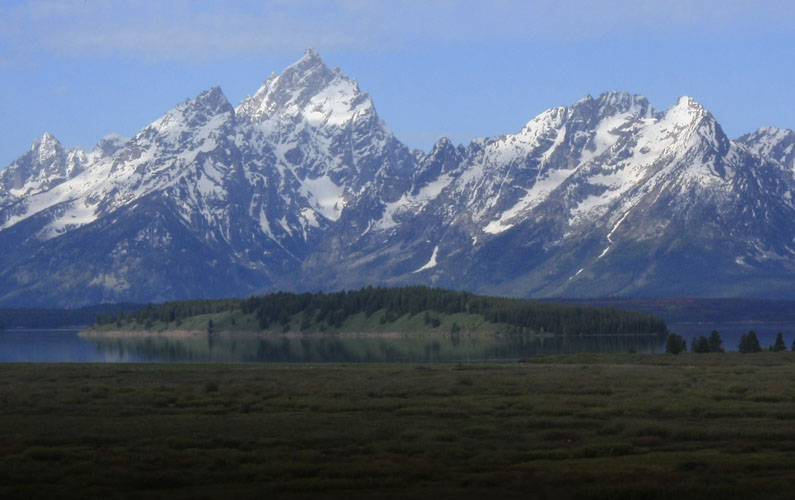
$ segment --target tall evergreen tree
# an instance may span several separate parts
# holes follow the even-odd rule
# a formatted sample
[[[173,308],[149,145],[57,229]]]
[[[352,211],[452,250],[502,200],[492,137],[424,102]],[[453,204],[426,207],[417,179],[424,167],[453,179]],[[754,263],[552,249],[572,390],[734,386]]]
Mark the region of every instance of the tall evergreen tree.
[[[710,347],[708,339],[704,336],[699,336],[693,338],[691,342],[691,352],[696,353],[706,353],[710,352]]]
[[[761,351],[761,346],[755,333],[752,329],[748,334],[743,334],[738,345],[738,350],[742,353],[752,353]]]
[[[772,351],[777,352],[783,351],[787,350],[786,345],[783,338],[783,334],[782,332],[778,332],[774,345],[771,348]]]
[[[709,348],[709,352],[724,352],[722,345],[722,340],[717,330],[713,330],[710,335],[708,340]]]
[[[666,353],[674,354],[678,354],[682,352],[687,350],[687,345],[685,340],[679,335],[675,333],[669,333],[667,337],[666,344]]]

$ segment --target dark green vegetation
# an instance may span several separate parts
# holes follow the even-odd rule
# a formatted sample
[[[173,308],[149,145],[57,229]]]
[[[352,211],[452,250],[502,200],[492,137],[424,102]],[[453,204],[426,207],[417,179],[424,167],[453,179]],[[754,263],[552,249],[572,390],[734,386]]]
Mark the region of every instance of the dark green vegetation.
[[[716,323],[729,322],[795,322],[795,301],[730,298],[636,298],[632,299],[608,298],[602,299],[562,300],[560,302],[593,307],[609,307],[651,314],[662,318],[669,323],[690,322]]]
[[[783,332],[778,332],[775,342],[770,348],[771,351],[779,352],[787,350],[787,347],[783,337]]]
[[[41,329],[59,328],[91,325],[100,317],[104,317],[112,313],[117,313],[121,310],[128,311],[134,311],[142,305],[130,304],[102,304],[73,309],[0,309],[0,329],[26,328]]]
[[[691,338],[691,352],[696,354],[711,353],[720,353],[725,352],[722,346],[723,342],[718,331],[713,330],[709,337],[701,336]],[[762,352],[763,349],[754,331],[750,330],[747,334],[743,334],[738,342],[737,351],[745,354]],[[666,338],[665,347],[665,352],[669,354],[679,354],[687,351],[687,344],[683,337],[675,333],[669,333]],[[773,352],[779,352],[786,351],[787,347],[782,332],[778,332],[774,344],[770,346],[767,350]],[[795,351],[795,342],[793,342],[793,351]]]
[[[709,337],[703,336],[693,337],[691,341],[691,352],[696,353],[717,353],[724,352],[723,346],[723,342],[718,331],[713,329]],[[778,350],[784,350],[783,348]]]
[[[671,354],[679,354],[687,350],[687,344],[683,337],[675,333],[669,333],[666,339],[665,352]]]
[[[749,333],[742,336],[740,341],[738,345],[738,351],[742,353],[752,353],[761,352],[762,350],[761,346],[757,337],[754,331],[749,331]]]
[[[667,329],[664,321],[649,315],[610,308],[598,308],[556,304],[517,299],[478,296],[468,293],[416,286],[389,289],[368,287],[357,291],[309,294],[279,293],[246,299],[200,300],[170,302],[155,306],[151,305],[127,315],[109,315],[99,320],[98,326],[105,329],[139,329],[152,330],[205,328],[209,331],[252,331],[256,330],[317,332],[330,331],[441,331],[455,333],[462,331],[502,331],[508,333],[552,333],[565,335],[594,334],[665,334]]]
[[[795,481],[795,358],[791,352],[764,352],[751,356],[734,353],[691,355],[582,355],[537,359],[525,364],[481,365],[0,365],[0,498],[28,498],[275,498],[676,498],[791,498]]]

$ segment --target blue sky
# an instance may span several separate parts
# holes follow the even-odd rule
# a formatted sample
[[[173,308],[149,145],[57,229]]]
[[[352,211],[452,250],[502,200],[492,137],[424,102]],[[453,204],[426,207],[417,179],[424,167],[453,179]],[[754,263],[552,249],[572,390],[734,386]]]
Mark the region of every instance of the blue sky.
[[[656,2],[638,0],[436,1],[194,1],[82,0],[28,1],[2,0],[0,8],[0,169],[28,150],[33,139],[49,130],[66,146],[90,148],[108,132],[131,136],[178,103],[219,84],[233,105],[254,92],[271,72],[278,72],[302,56],[308,45],[318,50],[328,65],[338,66],[372,95],[379,114],[405,144],[427,150],[439,137],[447,136],[457,143],[517,131],[535,115],[552,106],[571,104],[585,95],[620,89],[647,96],[657,109],[666,109],[681,95],[693,96],[713,113],[731,138],[765,125],[795,129],[795,63],[795,3],[790,1],[672,0]]]

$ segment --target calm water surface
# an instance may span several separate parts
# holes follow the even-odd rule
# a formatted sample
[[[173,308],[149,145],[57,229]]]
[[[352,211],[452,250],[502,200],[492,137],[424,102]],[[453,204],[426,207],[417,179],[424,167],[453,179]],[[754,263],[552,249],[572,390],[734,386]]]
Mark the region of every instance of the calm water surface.
[[[78,329],[60,329],[58,330],[12,330],[0,331],[0,362],[125,362],[146,361],[146,359],[136,356],[132,353],[116,353],[100,348],[97,344],[78,337]]]
[[[0,362],[463,362],[512,361],[531,356],[587,352],[661,352],[665,341],[654,337],[622,336],[596,336],[544,338],[513,336],[479,338],[462,335],[433,338],[381,338],[373,337],[343,338],[336,336],[251,337],[234,339],[204,335],[181,339],[158,337],[87,339],[78,336],[78,330],[0,330]],[[670,330],[683,335],[689,343],[692,336],[707,335],[715,328],[721,333],[726,350],[735,350],[740,336],[752,329],[756,332],[763,347],[773,344],[777,332],[782,331],[789,348],[795,336],[795,323],[769,324],[728,323],[720,324],[678,323],[669,325]]]

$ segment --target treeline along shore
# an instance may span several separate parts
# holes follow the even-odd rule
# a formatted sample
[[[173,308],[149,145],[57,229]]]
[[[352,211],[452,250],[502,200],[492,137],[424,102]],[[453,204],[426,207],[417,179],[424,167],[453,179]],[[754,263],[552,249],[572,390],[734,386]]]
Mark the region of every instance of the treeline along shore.
[[[355,331],[368,332],[391,331],[497,332],[508,333],[570,335],[600,335],[635,334],[665,336],[668,332],[665,321],[649,314],[625,311],[607,307],[592,307],[560,304],[521,299],[481,296],[469,293],[421,286],[379,288],[369,287],[358,290],[329,293],[278,293],[241,299],[195,300],[167,302],[159,305],[149,305],[132,312],[121,311],[98,317],[94,330],[192,330],[223,331],[328,332]]]

